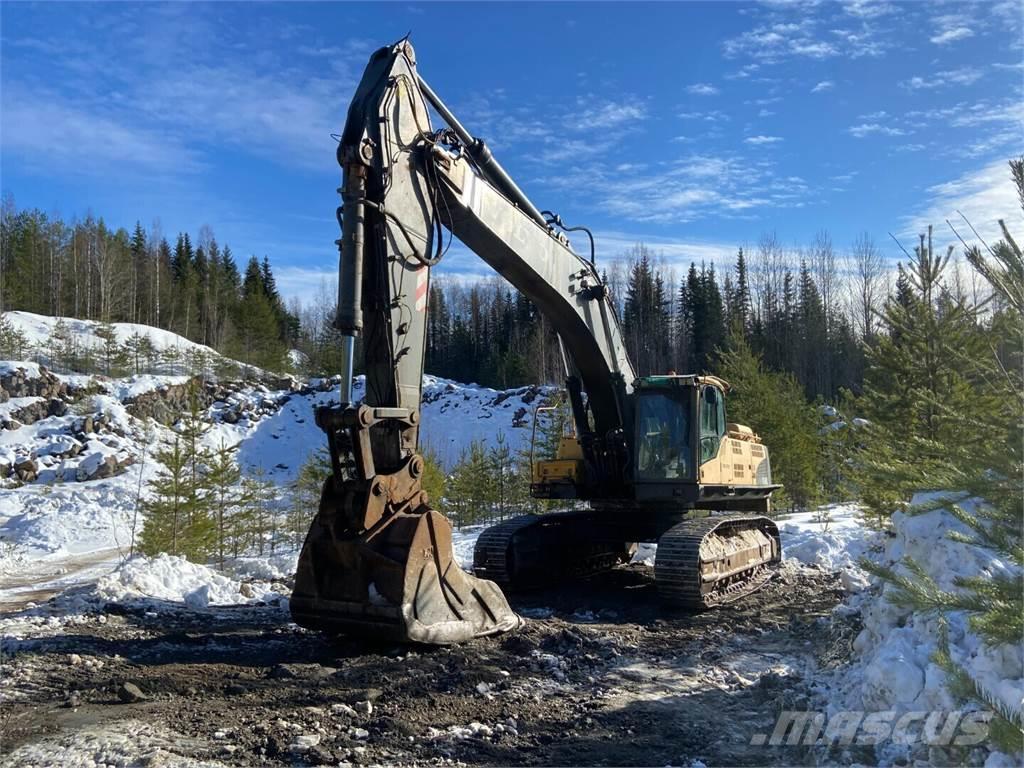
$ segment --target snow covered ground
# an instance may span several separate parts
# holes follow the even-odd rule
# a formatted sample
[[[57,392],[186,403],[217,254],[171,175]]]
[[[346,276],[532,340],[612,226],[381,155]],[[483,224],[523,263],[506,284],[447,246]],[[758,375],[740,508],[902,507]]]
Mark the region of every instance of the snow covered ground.
[[[63,323],[73,338],[78,349],[100,350],[105,342],[97,333],[101,323],[67,317],[61,318],[21,311],[7,311],[2,315],[18,330],[24,334],[29,344],[37,349],[41,357],[47,358],[53,332],[59,321]],[[122,345],[134,336],[147,338],[155,352],[164,352],[171,350],[182,356],[199,353],[212,360],[220,358],[219,354],[209,347],[191,341],[175,333],[146,325],[130,323],[111,323],[117,340]]]

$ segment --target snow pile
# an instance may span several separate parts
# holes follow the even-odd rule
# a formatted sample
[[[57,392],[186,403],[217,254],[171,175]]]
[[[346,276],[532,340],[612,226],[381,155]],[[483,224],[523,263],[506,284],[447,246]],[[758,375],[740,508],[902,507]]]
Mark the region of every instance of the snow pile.
[[[210,605],[226,605],[251,602],[256,594],[266,592],[265,588],[254,589],[209,568],[177,556],[161,554],[155,557],[140,556],[127,561],[116,570],[96,581],[95,593],[99,598],[112,602],[124,602],[141,598],[172,602],[182,602],[191,609],[203,609]]]
[[[506,443],[513,455],[520,451],[529,449],[534,410],[556,391],[555,387],[528,386],[500,391],[471,384],[462,384],[451,380],[425,374],[423,381],[421,412],[421,441],[426,447],[435,451],[444,466],[450,469],[459,461],[462,453],[476,440],[493,447],[499,434],[504,435]],[[356,383],[358,396],[362,396],[363,376]]]
[[[14,573],[27,561],[90,553],[127,545],[130,540],[135,498],[134,493],[127,493],[125,485],[138,481],[137,469],[133,468],[121,477],[87,483],[64,484],[55,486],[36,485],[0,492],[0,540],[7,542],[7,550],[0,553],[0,573]]]
[[[930,659],[940,640],[940,618],[936,615],[916,612],[895,605],[889,600],[895,588],[886,582],[878,593],[862,593],[851,598],[841,610],[860,610],[864,627],[853,644],[860,659],[840,671],[829,687],[830,714],[844,709],[895,712],[954,710],[959,707],[947,690],[945,673]],[[943,589],[957,590],[954,581],[958,578],[1000,573],[1021,577],[1010,564],[999,560],[993,552],[949,539],[949,532],[970,532],[944,508],[917,515],[896,512],[892,519],[895,534],[876,561],[894,567],[897,572],[907,573],[900,561],[907,556],[916,561]],[[1024,646],[989,648],[969,627],[966,614],[959,612],[948,615],[948,636],[951,658],[1011,711],[1020,711],[1024,697]],[[880,758],[884,763],[905,757],[907,747],[889,744]],[[912,503],[921,505],[935,498],[937,494],[917,494]]]
[[[834,504],[806,512],[782,515],[777,520],[782,540],[784,557],[808,565],[815,565],[827,570],[844,571],[855,569],[857,561],[865,555],[876,538],[863,526],[860,507],[855,504]]]

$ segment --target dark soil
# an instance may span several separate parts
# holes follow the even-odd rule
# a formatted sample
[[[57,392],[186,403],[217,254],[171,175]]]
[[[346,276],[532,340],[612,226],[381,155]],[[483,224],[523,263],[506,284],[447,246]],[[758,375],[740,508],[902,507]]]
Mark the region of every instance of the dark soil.
[[[103,618],[66,626],[57,636],[9,642],[1,673],[8,678],[0,720],[1,752],[11,764],[24,764],[31,749],[56,763],[65,762],[78,734],[146,723],[163,734],[159,750],[168,766],[185,757],[229,764],[430,764],[454,762],[484,765],[687,765],[699,760],[709,765],[802,764],[810,758],[797,747],[751,747],[752,735],[771,732],[778,711],[809,706],[811,672],[846,660],[856,628],[830,612],[842,597],[835,575],[787,566],[765,588],[740,603],[700,615],[672,614],[657,603],[649,567],[628,566],[561,590],[513,600],[516,609],[532,617],[520,631],[451,648],[374,645],[297,629],[279,606],[249,606],[193,613],[178,606],[109,607]],[[136,685],[143,698],[125,694],[125,683]]]

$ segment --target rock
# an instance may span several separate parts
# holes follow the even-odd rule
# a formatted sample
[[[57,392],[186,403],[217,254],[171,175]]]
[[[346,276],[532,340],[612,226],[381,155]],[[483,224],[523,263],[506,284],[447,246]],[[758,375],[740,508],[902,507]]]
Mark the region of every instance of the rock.
[[[28,458],[24,458],[15,462],[14,467],[15,472],[20,480],[24,482],[30,482],[36,479],[38,472],[38,464],[34,459]]]
[[[295,739],[291,746],[297,751],[304,751],[318,745],[320,742],[321,737],[317,734],[299,734]]]
[[[353,718],[357,716],[357,711],[352,707],[347,704],[341,703],[337,703],[332,705],[331,706],[331,714],[338,716],[344,716]]]
[[[81,665],[83,661],[82,657],[76,653],[71,653],[68,658],[69,663],[74,666]]]
[[[315,745],[308,750],[304,757],[306,762],[312,765],[338,765],[340,761],[339,757],[324,747],[319,745]]]
[[[81,697],[79,691],[71,691],[68,695],[63,705],[66,708],[71,708],[73,709],[81,706]]]
[[[369,736],[369,732],[365,729],[356,727],[349,732],[355,739],[360,740],[366,740]]]
[[[371,715],[373,711],[373,704],[368,700],[358,702],[355,706],[355,710],[367,716]]]
[[[95,429],[95,425],[93,417],[90,415],[84,417],[80,428],[81,432],[85,434],[89,434],[93,433]]]
[[[124,703],[135,703],[148,700],[148,698],[138,686],[130,682],[124,682],[119,687],[117,691],[118,698]]]
[[[53,398],[47,404],[47,416],[62,416],[66,414],[67,410],[67,404],[63,399]]]

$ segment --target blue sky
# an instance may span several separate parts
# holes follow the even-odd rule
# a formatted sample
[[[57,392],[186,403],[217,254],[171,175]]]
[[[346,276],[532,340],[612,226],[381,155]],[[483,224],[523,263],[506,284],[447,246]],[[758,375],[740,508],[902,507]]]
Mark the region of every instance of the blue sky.
[[[1024,78],[1020,1],[972,3],[902,2],[351,4],[301,3],[131,4],[113,3],[3,3],[0,7],[0,183],[20,207],[37,207],[69,217],[92,210],[117,227],[158,221],[166,236],[207,225],[241,257],[269,255],[285,293],[307,297],[325,280],[333,285],[336,266],[334,209],[339,176],[331,133],[339,133],[350,96],[371,51],[411,32],[422,74],[472,132],[485,138],[534,203],[596,230],[599,259],[609,259],[642,240],[682,269],[694,258],[730,262],[736,248],[774,230],[782,242],[798,248],[826,228],[841,251],[864,231],[894,260],[900,254],[886,233],[895,232],[909,245],[917,229],[930,221],[951,239],[943,220],[959,209],[988,237],[999,216],[1022,222],[1004,162],[1024,150]],[[440,269],[463,277],[488,274],[487,268],[461,247],[448,256]]]

